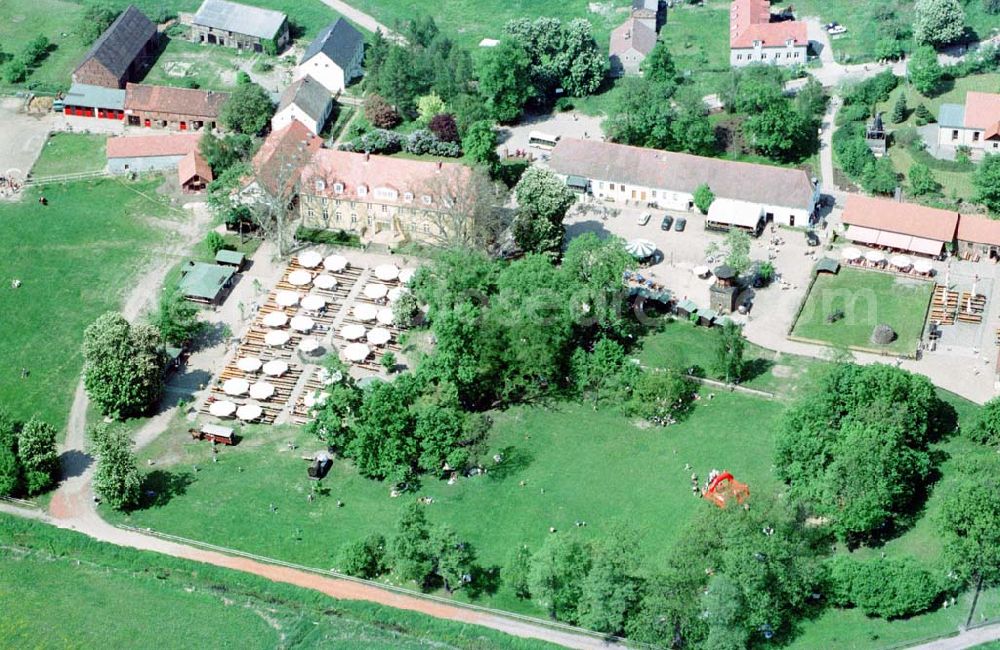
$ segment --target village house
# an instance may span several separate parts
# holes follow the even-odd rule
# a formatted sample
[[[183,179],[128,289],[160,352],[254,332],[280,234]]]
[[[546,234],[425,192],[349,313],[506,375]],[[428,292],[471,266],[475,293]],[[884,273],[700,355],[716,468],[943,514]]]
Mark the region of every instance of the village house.
[[[216,128],[219,115],[222,107],[229,97],[228,93],[163,86],[146,85],[129,83],[126,87],[125,110],[129,125],[176,129],[182,131]]]
[[[121,136],[108,138],[106,145],[107,165],[109,171],[114,174],[136,172],[159,171],[175,169],[186,156],[198,150],[200,136],[196,134],[171,134],[163,135]]]
[[[356,234],[366,241],[383,238],[389,241],[406,239],[432,243],[444,235],[449,221],[446,216],[471,175],[471,169],[461,164],[415,160],[326,149],[321,149],[314,154],[309,164],[302,170],[300,188],[300,213],[304,225],[315,228],[341,230]]]
[[[280,12],[237,3],[226,0],[205,0],[191,21],[191,38],[194,42],[211,44],[274,54],[281,52],[290,40],[290,36],[287,16]]]
[[[85,84],[74,83],[62,99],[64,114],[68,116],[120,120],[124,119],[125,91],[121,89]]]
[[[993,261],[1000,261],[1000,221],[977,215],[960,215],[958,225],[956,239],[956,253],[963,257],[981,256]]]
[[[768,222],[791,226],[807,226],[819,199],[819,189],[802,170],[750,163],[738,162],[591,140],[562,138],[551,152],[550,168],[565,179],[567,184],[602,200],[643,207],[677,210],[692,210],[694,206],[694,191],[705,183],[716,197],[719,207],[710,211],[707,220],[719,227],[745,227],[751,230]],[[754,224],[746,223],[750,214]]]
[[[212,169],[197,149],[190,152],[182,158],[178,165],[178,181],[183,192],[190,193],[195,193],[204,191],[213,179]]]
[[[938,144],[951,147],[968,146],[975,152],[1000,153],[1000,94],[970,91],[966,95],[965,104],[943,104],[940,109],[938,124]]]
[[[946,246],[954,240],[960,216],[957,212],[901,202],[890,199],[869,197],[857,194],[848,194],[842,217],[843,224],[847,226],[844,237],[853,242],[886,249],[934,257],[942,255]]]
[[[310,129],[313,134],[319,134],[322,130],[333,110],[333,100],[328,90],[311,76],[305,76],[295,81],[286,88],[282,95],[276,112],[271,121],[272,129],[278,130],[290,124],[293,120],[297,120]]]
[[[630,14],[627,20],[612,31],[609,48],[609,63],[611,76],[637,75],[641,73],[641,64],[655,46],[659,29],[663,22],[665,14],[665,6],[658,0],[633,0]]]
[[[770,0],[733,0],[730,9],[730,62],[732,67],[740,67],[756,63],[769,63],[777,65],[804,65],[807,61],[808,38],[806,22],[791,20],[775,20],[770,13]]]
[[[254,156],[251,163],[252,174],[243,180],[240,192],[243,202],[250,203],[259,200],[265,195],[272,197],[294,197],[296,192],[301,170],[309,161],[314,153],[322,147],[322,139],[318,137],[299,121],[293,120],[281,129],[272,130]]]
[[[148,64],[151,56],[155,51],[157,43],[157,28],[144,14],[133,5],[129,5],[97,39],[72,74],[73,83],[112,88],[123,88],[127,82],[141,77],[141,73]]]
[[[353,80],[363,75],[362,64],[364,53],[364,40],[362,34],[343,18],[339,18],[319,33],[306,50],[294,72],[295,79],[311,76],[333,94],[341,92]]]

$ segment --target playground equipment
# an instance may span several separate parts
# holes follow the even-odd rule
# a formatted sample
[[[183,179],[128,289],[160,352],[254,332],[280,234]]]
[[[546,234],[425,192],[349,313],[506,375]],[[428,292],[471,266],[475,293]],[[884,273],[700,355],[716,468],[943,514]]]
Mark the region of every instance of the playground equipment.
[[[743,504],[750,494],[749,489],[747,485],[736,480],[732,474],[727,471],[723,471],[710,481],[702,496],[707,499],[711,500],[716,505],[721,508],[726,507],[732,500],[739,504]]]

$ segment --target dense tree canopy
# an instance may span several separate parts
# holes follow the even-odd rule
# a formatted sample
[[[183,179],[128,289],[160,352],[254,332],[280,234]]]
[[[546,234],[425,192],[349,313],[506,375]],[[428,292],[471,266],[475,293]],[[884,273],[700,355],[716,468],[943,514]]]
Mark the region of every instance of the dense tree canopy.
[[[943,75],[943,70],[937,60],[937,54],[931,46],[923,46],[917,48],[911,56],[907,65],[908,76],[916,89],[925,96],[933,95],[939,86]]]
[[[162,392],[164,357],[160,335],[153,327],[142,324],[132,325],[118,313],[110,312],[100,317],[85,330],[83,345],[84,367],[84,384],[89,395],[103,414],[118,418],[132,417],[144,413],[156,404]]]
[[[514,190],[518,205],[518,212],[513,225],[513,235],[520,249],[530,253],[542,253],[557,258],[561,250],[565,231],[563,224],[563,217],[575,201],[576,197],[561,179],[551,172],[533,165],[525,171]]]
[[[117,510],[127,510],[138,505],[141,495],[141,481],[133,448],[133,444],[128,430],[119,425],[110,425],[102,423],[90,429],[89,435],[97,461],[93,479],[94,490],[106,504]]]
[[[227,129],[241,134],[256,135],[261,134],[267,127],[274,113],[275,107],[268,94],[262,87],[254,83],[245,83],[237,86],[232,92],[229,98],[223,106],[219,116],[221,124]]]
[[[975,190],[973,200],[984,205],[995,215],[1000,215],[1000,155],[992,154],[986,156],[980,163],[973,177],[973,183]]]
[[[912,557],[858,559],[844,555],[833,557],[828,563],[833,603],[841,607],[854,606],[859,608],[867,615],[890,619],[918,614],[929,609],[942,592],[943,582],[940,576],[933,573]]]
[[[57,432],[54,427],[36,417],[33,417],[21,426],[17,434],[17,456],[23,476],[25,492],[29,495],[39,494],[53,485],[57,479],[59,468],[59,460],[56,441]]]
[[[513,122],[519,117],[527,100],[534,95],[535,90],[531,82],[531,59],[528,53],[518,42],[505,40],[496,46],[483,51],[477,67],[479,82],[479,89],[491,118],[501,122]]]
[[[592,34],[590,22],[584,19],[575,19],[566,24],[557,18],[541,17],[533,20],[522,18],[509,21],[503,29],[508,38],[522,47],[530,55],[530,80],[534,90],[533,96],[547,100],[555,99],[558,87],[568,96],[582,96],[594,93],[599,87],[607,71],[607,55],[598,46]]]
[[[937,47],[948,45],[961,39],[965,30],[965,13],[958,0],[916,0],[914,8],[913,33],[914,40],[919,44],[926,44]]]
[[[995,452],[990,451],[965,458],[947,485],[941,486],[945,494],[938,519],[939,529],[945,548],[945,557],[951,570],[963,579],[973,581],[981,579],[987,584],[994,585],[1000,582],[1000,500],[995,498],[995,478],[1000,472],[1000,459]]]

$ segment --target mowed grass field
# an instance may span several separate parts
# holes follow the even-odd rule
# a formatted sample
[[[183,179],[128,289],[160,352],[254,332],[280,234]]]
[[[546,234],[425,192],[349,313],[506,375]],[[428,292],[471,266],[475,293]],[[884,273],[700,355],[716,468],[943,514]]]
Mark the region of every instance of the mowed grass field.
[[[933,287],[929,282],[900,278],[890,274],[843,267],[838,275],[820,274],[813,285],[792,332],[794,336],[839,346],[853,346],[872,349],[885,349],[891,352],[912,354],[916,349],[922,332]],[[897,333],[897,339],[884,347],[869,341],[874,328],[880,324],[887,324]],[[833,322],[828,322],[828,317],[842,311],[842,316]]]
[[[119,308],[124,296],[143,266],[156,252],[165,232],[156,225],[175,217],[156,194],[157,180],[125,184],[115,178],[44,187],[47,206],[39,205],[37,189],[28,190],[20,203],[0,203],[0,247],[5,253],[0,260],[0,310],[3,314],[4,335],[0,339],[0,403],[17,417],[26,418],[36,413],[61,430],[65,423],[82,363],[80,348],[84,328],[103,312]],[[56,164],[48,161],[48,151],[43,151],[39,164],[43,169]],[[16,278],[23,284],[15,290],[10,284]]]
[[[100,171],[107,165],[106,146],[107,136],[92,134],[56,133],[50,136],[31,172],[34,177],[42,177],[81,172]]]
[[[86,47],[77,33],[83,14],[83,4],[62,0],[0,0],[0,49],[7,55],[15,55],[22,51],[28,42],[40,35],[47,37],[54,47],[38,68],[31,72],[26,83],[32,86],[39,85],[44,89],[69,88],[71,71],[78,65]]]
[[[338,601],[318,593],[236,572],[97,542],[77,533],[2,515],[0,521],[0,638],[4,647],[19,648],[296,648],[396,648],[407,650],[422,648],[513,648],[526,650],[554,647],[541,642],[515,638],[481,627],[439,620],[418,614],[362,602]]]

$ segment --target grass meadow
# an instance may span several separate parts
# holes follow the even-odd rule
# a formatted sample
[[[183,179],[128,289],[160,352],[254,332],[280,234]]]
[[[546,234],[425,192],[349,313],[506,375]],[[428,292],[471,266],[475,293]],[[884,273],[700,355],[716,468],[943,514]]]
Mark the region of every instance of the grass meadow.
[[[165,648],[344,648],[390,648],[406,650],[446,647],[476,649],[510,648],[525,650],[554,647],[544,643],[512,637],[481,627],[433,619],[423,615],[362,602],[339,601],[311,591],[236,572],[98,542],[74,532],[0,515],[0,629],[5,647],[38,648],[148,647]]]
[[[792,332],[795,336],[840,347],[856,347],[872,349],[884,349],[890,352],[911,354],[916,350],[924,325],[933,287],[931,283],[897,277],[889,274],[843,267],[837,275],[820,274],[813,285]],[[871,343],[870,338],[874,328],[880,324],[888,324],[897,334],[896,340],[884,347]],[[841,317],[831,322],[828,318],[837,312],[842,312]]]
[[[106,165],[106,135],[101,135],[66,133],[55,133],[50,136],[31,172],[34,177],[43,177],[80,172],[101,171]]]

